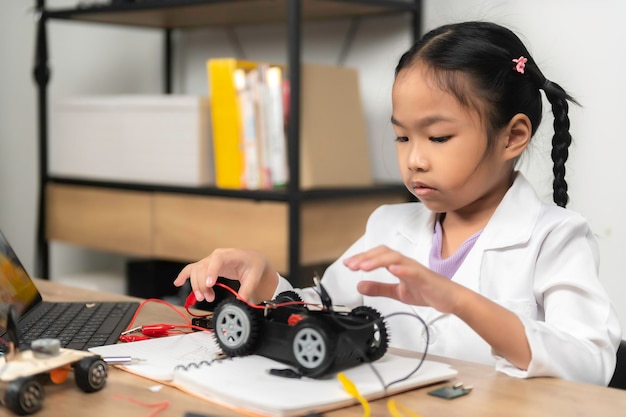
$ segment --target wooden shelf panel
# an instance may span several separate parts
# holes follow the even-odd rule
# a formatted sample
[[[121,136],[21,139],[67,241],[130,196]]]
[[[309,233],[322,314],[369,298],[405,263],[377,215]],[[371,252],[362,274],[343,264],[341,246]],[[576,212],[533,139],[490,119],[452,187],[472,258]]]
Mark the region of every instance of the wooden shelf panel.
[[[122,190],[61,184],[48,184],[47,238],[118,253],[182,261],[199,260],[217,247],[239,247],[259,250],[265,254],[273,265],[283,274],[289,270],[288,202],[243,200],[212,196],[189,195],[173,193]],[[405,192],[394,194],[345,196],[305,201],[301,202],[301,265],[311,265],[333,261],[363,233],[367,219],[373,210],[382,204],[407,202]]]
[[[301,263],[307,265],[322,264],[337,258],[364,233],[367,220],[373,211],[382,204],[391,204],[408,202],[402,192],[395,195],[382,196],[378,195],[370,195],[342,198],[334,198],[330,200],[318,200],[306,202],[301,208]]]
[[[58,240],[95,249],[141,256],[151,254],[152,227],[150,214],[152,210],[152,201],[149,194],[121,190],[99,189],[51,184],[47,186],[46,237],[53,240]]]
[[[48,10],[45,15],[49,18],[62,19],[157,28],[190,28],[197,27],[287,22],[287,0],[178,0],[162,1],[140,2],[134,4],[97,6],[68,9]],[[303,0],[302,5],[302,15],[304,20],[315,20],[379,15],[414,11],[416,6],[413,1],[405,0]]]
[[[217,247],[238,247],[258,250],[266,255],[275,267],[282,271],[288,270],[286,255],[288,238],[288,208],[286,203],[276,202],[263,202],[248,200],[236,200],[217,197],[209,197],[155,193],[154,197],[153,230],[154,234],[152,253],[155,258],[176,259],[184,261],[201,259],[211,253]]]

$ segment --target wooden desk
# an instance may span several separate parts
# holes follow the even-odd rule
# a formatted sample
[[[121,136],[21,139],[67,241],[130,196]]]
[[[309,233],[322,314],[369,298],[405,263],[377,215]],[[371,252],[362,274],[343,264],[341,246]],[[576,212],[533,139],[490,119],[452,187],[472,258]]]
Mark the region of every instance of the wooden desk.
[[[494,371],[491,367],[455,360],[430,356],[430,359],[451,363],[459,372],[458,380],[475,387],[470,394],[453,400],[441,399],[426,395],[434,386],[412,391],[396,396],[396,400],[423,417],[516,416],[550,417],[559,416],[621,416],[626,414],[626,391],[549,378],[539,378],[526,380],[516,379]],[[157,417],[181,417],[188,411],[215,416],[238,416],[238,414],[165,385],[158,393],[148,389],[158,384],[111,367],[107,384],[103,390],[93,394],[85,394],[69,383],[58,386],[46,386],[46,397],[43,408],[36,417],[57,416],[89,416],[144,417],[150,415],[151,410],[118,397],[129,398],[151,404],[169,400],[170,406]],[[115,300],[128,297],[73,288],[46,281],[37,280],[37,284],[45,299],[50,301]],[[180,318],[165,306],[155,303],[148,303],[141,311],[137,323],[144,324],[159,322],[178,322]],[[363,416],[360,405],[324,414],[329,417]],[[373,416],[390,416],[383,399],[371,403]],[[0,417],[13,415],[4,408],[0,408]]]

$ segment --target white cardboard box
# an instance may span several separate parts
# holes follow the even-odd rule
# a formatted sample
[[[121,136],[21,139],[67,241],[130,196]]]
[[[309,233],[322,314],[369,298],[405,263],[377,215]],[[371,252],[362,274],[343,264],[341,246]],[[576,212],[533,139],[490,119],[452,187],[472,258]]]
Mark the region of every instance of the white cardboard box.
[[[188,186],[212,185],[214,181],[213,154],[211,140],[209,101],[207,97],[167,95],[149,95],[125,96],[115,95],[111,96],[93,96],[66,98],[55,102],[51,112],[51,132],[49,152],[49,168],[51,175],[75,178],[122,182]]]

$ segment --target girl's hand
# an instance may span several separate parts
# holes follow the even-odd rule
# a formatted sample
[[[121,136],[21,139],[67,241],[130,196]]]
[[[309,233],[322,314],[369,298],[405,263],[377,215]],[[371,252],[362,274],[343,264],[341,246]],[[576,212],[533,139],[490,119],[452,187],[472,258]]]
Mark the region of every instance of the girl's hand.
[[[385,283],[370,281],[361,281],[357,288],[360,293],[370,296],[382,296],[396,299],[406,304],[430,306],[444,313],[455,313],[459,303],[459,298],[467,289],[432,271],[416,261],[401,254],[385,246],[379,246],[368,251],[353,256],[344,260],[344,264],[352,270],[371,271],[378,268],[385,268],[399,279],[399,283]]]
[[[430,270],[414,260],[384,246],[380,246],[370,250],[345,259],[344,264],[352,270],[370,271],[379,268],[385,268],[400,280],[394,284],[369,281],[361,281],[357,288],[363,295],[391,297],[407,304],[430,306],[441,312],[453,314],[465,322],[491,346],[494,352],[508,360],[520,369],[528,369],[531,358],[531,353],[523,324],[517,315],[489,299]]]
[[[208,256],[199,261],[186,265],[174,281],[174,285],[181,286],[189,279],[197,301],[213,301],[215,297],[213,289],[218,277],[238,280],[241,284],[238,294],[247,301],[260,301],[271,298],[278,284],[278,276],[276,271],[268,262],[264,255],[257,251],[242,249],[216,249]]]

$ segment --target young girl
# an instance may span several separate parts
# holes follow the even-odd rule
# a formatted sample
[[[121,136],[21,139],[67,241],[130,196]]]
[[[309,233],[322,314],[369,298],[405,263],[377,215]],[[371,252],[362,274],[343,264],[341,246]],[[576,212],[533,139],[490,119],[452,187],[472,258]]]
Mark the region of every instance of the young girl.
[[[567,101],[573,99],[557,84],[546,79],[518,37],[512,31],[491,23],[471,22],[443,26],[430,32],[402,56],[397,67],[392,93],[393,110],[391,120],[395,132],[399,168],[406,187],[422,202],[381,206],[370,217],[364,235],[327,269],[321,281],[336,304],[349,306],[370,305],[386,316],[398,311],[420,315],[428,325],[429,353],[491,364],[498,370],[519,377],[551,376],[606,385],[613,374],[621,331],[609,299],[598,278],[598,250],[588,223],[579,215],[564,208],[568,200],[565,167],[570,139]],[[241,281],[240,295],[256,302],[269,299],[292,286],[257,252],[240,249],[218,249],[207,257],[184,268],[174,282],[179,287],[189,278],[197,300],[214,299],[212,287],[220,276]],[[515,165],[541,122],[542,111],[542,90],[551,104],[555,131],[553,138],[554,205],[543,203]],[[387,319],[392,346],[423,351],[426,336],[420,322],[406,314]],[[304,301],[320,302],[312,288],[299,290]]]

